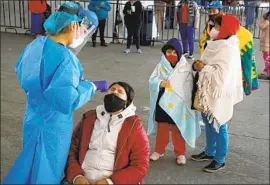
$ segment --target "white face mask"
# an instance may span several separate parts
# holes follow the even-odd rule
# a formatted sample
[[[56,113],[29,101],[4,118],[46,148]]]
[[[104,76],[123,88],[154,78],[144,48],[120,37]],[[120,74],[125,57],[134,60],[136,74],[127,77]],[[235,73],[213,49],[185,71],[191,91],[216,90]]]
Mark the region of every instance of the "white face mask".
[[[73,38],[72,44],[71,44],[67,47],[74,49],[81,45],[84,41],[84,38],[82,37],[74,39]]]
[[[221,31],[214,29],[216,28],[212,28],[210,32],[210,36],[212,39],[216,39],[218,36],[220,32]]]
[[[79,46],[83,42],[84,38],[83,36],[85,36],[80,32],[82,32],[82,28],[77,24],[77,29],[74,34],[74,37],[72,42],[68,47],[73,49]]]

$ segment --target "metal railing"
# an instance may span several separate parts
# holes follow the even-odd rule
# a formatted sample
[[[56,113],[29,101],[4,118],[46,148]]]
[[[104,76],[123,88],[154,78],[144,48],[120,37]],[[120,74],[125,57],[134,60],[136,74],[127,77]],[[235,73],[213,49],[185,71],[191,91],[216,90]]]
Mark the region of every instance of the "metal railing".
[[[154,5],[149,5],[144,8],[142,15],[142,39],[153,43],[156,42],[165,42],[173,37],[180,38],[179,30],[173,25],[174,13],[176,7],[171,5],[163,6],[164,12],[163,19],[160,21],[155,20]],[[1,31],[5,32],[26,33],[30,33],[31,19],[31,14],[28,8],[28,0],[1,0]],[[260,31],[256,24],[257,19],[261,18],[264,12],[268,11],[270,7],[262,7],[232,6],[228,6],[224,8],[225,13],[236,15],[239,19],[241,21],[242,25],[247,27],[252,33],[254,38],[260,38]],[[124,24],[121,24],[115,27],[115,21],[117,5],[115,1],[111,5],[111,10],[108,17],[106,25],[105,34],[105,38],[121,41],[125,40],[127,35],[126,30]],[[199,28],[195,32],[195,41],[198,41],[203,31],[208,20],[208,16],[206,10],[200,8],[200,19]],[[47,2],[51,7],[53,13],[61,3],[65,2],[65,0],[47,0]],[[85,8],[87,8],[90,0],[80,0],[81,5]],[[156,32],[153,29],[160,27],[162,28],[157,35],[157,37],[153,37],[152,33]],[[123,19],[122,11],[123,11],[124,4],[119,3],[118,9]],[[155,21],[155,27],[153,27],[153,21]]]

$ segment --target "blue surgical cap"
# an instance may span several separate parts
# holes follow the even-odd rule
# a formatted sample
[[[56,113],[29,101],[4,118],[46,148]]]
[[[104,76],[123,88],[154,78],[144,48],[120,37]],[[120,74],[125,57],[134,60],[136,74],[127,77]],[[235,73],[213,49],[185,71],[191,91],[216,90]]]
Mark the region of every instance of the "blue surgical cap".
[[[88,30],[93,24],[96,27],[98,27],[99,22],[97,17],[95,13],[91,11],[84,9],[80,9],[79,13],[78,14],[81,18],[88,22],[88,28],[87,26]]]
[[[75,14],[68,13],[65,11],[58,10],[57,12],[53,14],[46,20],[44,24],[44,28],[49,34],[54,35],[58,34],[59,33],[67,26],[73,22],[81,22],[82,20],[82,19],[79,15],[75,13]],[[66,2],[61,5],[62,8],[66,8],[74,12],[79,12],[80,8],[81,8],[79,4],[74,2]]]

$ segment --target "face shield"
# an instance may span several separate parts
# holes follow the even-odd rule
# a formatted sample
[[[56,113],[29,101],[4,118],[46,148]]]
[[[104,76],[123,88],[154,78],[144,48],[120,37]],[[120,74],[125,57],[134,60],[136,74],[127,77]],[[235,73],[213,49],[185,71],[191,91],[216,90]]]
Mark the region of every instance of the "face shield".
[[[71,45],[68,46],[71,50],[72,51],[77,55],[85,45],[91,38],[91,37],[96,30],[98,26],[98,21],[97,17],[94,12],[90,12],[90,11],[84,9],[80,9],[79,13],[78,11],[78,16],[82,18],[82,21],[78,23],[76,34]]]

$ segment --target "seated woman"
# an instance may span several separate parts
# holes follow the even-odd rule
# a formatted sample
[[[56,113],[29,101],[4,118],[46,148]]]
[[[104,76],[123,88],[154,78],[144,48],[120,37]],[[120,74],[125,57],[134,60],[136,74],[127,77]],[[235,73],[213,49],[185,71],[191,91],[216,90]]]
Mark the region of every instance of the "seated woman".
[[[133,104],[134,94],[133,88],[125,82],[115,82],[110,86],[108,91],[104,98],[104,104],[97,107],[96,110],[91,110],[85,113],[82,119],[77,125],[73,133],[71,146],[65,172],[65,179],[68,183],[79,184],[138,184],[142,182],[149,168],[149,153],[150,155],[149,142],[147,136],[140,119],[135,113],[136,108]]]

